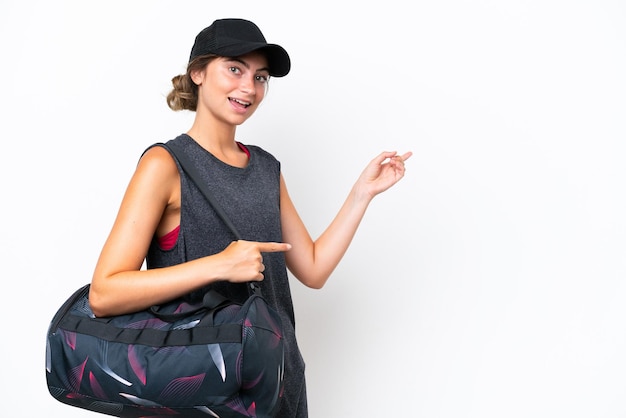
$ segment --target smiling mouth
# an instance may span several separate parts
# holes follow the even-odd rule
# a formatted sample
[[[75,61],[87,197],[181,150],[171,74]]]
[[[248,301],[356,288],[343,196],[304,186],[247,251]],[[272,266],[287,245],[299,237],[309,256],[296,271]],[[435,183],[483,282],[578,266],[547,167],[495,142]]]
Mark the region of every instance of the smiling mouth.
[[[229,100],[247,108],[248,107],[252,104],[250,102],[246,102],[238,99],[233,98],[229,98]]]

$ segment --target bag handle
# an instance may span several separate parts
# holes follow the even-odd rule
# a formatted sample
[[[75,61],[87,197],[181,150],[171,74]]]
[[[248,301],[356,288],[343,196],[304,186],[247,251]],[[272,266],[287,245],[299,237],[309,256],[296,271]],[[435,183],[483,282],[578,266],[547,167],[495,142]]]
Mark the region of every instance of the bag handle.
[[[211,289],[205,293],[201,304],[193,307],[190,310],[178,311],[170,313],[161,312],[161,305],[155,305],[149,308],[152,314],[153,314],[162,320],[167,322],[171,322],[188,317],[203,311],[213,311],[221,307],[229,306],[232,302],[221,294]],[[209,315],[209,325],[212,326],[212,315]]]

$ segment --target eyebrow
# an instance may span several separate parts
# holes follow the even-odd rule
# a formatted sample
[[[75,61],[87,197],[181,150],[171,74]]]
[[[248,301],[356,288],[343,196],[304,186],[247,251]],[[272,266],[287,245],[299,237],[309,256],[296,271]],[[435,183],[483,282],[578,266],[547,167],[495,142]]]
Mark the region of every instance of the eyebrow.
[[[247,68],[250,69],[250,65],[245,61],[240,58],[236,57],[226,57],[227,59],[227,61],[236,62],[241,64]],[[269,73],[269,67],[263,67],[257,70],[258,71],[265,71]]]

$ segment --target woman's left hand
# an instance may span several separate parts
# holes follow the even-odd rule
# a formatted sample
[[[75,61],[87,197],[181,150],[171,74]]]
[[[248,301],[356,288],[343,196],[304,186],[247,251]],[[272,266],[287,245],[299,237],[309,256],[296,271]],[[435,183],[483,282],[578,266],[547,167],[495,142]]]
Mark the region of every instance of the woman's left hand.
[[[358,179],[357,184],[360,190],[367,194],[370,199],[378,194],[388,189],[399,181],[405,175],[405,161],[412,156],[412,152],[407,152],[401,156],[396,152],[382,152],[368,164]]]

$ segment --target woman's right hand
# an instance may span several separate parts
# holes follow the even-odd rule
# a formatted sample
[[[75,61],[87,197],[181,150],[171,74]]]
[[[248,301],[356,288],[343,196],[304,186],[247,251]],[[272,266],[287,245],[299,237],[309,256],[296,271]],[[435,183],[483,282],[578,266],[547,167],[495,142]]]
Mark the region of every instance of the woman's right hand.
[[[264,279],[263,273],[265,269],[262,253],[267,252],[283,252],[291,249],[291,245],[286,243],[268,242],[260,242],[239,240],[234,241],[225,248],[220,254],[227,262],[228,268],[225,274],[224,280],[235,283],[254,281],[260,281]]]

